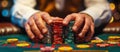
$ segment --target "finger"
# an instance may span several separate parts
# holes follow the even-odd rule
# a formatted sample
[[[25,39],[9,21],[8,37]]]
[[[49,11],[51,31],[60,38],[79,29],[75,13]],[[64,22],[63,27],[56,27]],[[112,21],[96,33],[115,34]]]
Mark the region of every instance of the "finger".
[[[52,20],[55,21],[62,21],[63,19],[64,18],[55,17],[54,16]]]
[[[48,13],[44,12],[43,12],[40,14],[43,20],[46,20],[44,21],[48,23],[46,24],[51,24],[52,23],[52,19]]]
[[[75,17],[75,22],[72,28],[73,30],[73,31],[77,32],[80,27],[83,27],[80,25],[83,25],[84,21],[84,17],[77,14],[75,14],[76,18]]]
[[[89,25],[90,27],[89,22],[90,22],[88,18],[85,19],[85,24],[80,34],[79,33],[79,37],[84,37],[88,30],[89,30]]]
[[[71,16],[73,15],[68,15],[68,17],[67,15],[63,21],[63,25],[68,25],[68,24],[72,19],[73,21],[75,17]]]
[[[43,36],[37,27],[33,19],[34,18],[30,18],[29,24],[33,33],[41,39],[43,38]]]
[[[59,23],[62,23],[63,21],[63,19],[58,17],[55,17],[52,19],[53,23],[57,23],[55,22]]]
[[[94,32],[94,25],[93,23],[90,27],[90,30],[87,36],[85,41],[87,42],[91,40],[93,36]]]
[[[35,19],[34,20],[36,24],[36,25],[39,29],[41,32],[42,33],[44,34],[48,32],[45,22],[43,21],[40,15],[38,15],[34,16]]]
[[[31,39],[35,39],[33,38],[35,37],[31,30],[29,25],[26,23],[25,25],[25,29],[28,35]]]

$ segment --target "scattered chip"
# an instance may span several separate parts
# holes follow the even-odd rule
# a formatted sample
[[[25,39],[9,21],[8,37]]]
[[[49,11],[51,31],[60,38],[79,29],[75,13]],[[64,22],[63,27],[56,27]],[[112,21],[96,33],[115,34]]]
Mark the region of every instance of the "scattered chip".
[[[116,46],[113,44],[109,44],[109,46]]]
[[[91,43],[101,43],[105,41],[102,40],[91,40]]]
[[[0,40],[0,45],[6,44],[6,41],[2,40]]]
[[[116,45],[120,46],[120,42],[119,44]]]
[[[119,42],[115,41],[109,41],[106,43],[113,44],[119,44]]]
[[[120,39],[120,36],[109,36],[108,39]]]
[[[41,52],[53,52],[55,48],[48,46],[40,48]]]
[[[58,48],[58,51],[61,52],[70,52],[74,49],[72,47],[68,46],[62,46]]]
[[[18,41],[18,39],[16,38],[9,38],[11,39],[7,39],[7,43],[17,43]]]
[[[90,48],[90,45],[86,44],[80,44],[75,46],[78,48]]]
[[[30,46],[30,43],[23,41],[22,41],[18,43],[17,42],[16,46],[21,47],[25,47]]]
[[[106,43],[102,43],[100,44],[96,44],[96,46],[101,47],[108,47],[110,45]]]

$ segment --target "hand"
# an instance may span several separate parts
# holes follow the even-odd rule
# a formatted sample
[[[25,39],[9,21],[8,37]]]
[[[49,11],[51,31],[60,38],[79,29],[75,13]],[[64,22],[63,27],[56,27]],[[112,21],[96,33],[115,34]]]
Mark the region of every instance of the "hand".
[[[44,12],[39,12],[37,13],[36,13],[30,17],[26,23],[25,24],[25,29],[28,35],[31,39],[35,39],[33,38],[38,37],[40,39],[42,39],[44,34],[48,32],[48,30],[46,26],[46,23],[49,24],[52,22],[51,17],[48,13]]]
[[[66,25],[68,25],[69,22],[73,20],[75,21],[75,22],[72,28],[73,31],[76,32],[79,37],[80,38],[84,38],[86,42],[90,41],[93,36],[94,32],[94,23],[92,17],[86,14],[80,13],[73,13],[65,17],[64,21],[63,19],[63,24]]]

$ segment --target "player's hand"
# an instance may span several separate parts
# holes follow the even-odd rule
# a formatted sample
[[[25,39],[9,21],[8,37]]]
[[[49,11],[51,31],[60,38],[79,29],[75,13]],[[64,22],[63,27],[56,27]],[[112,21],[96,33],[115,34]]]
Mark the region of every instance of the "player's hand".
[[[28,35],[31,39],[35,39],[33,38],[38,37],[40,39],[42,39],[44,34],[48,32],[48,30],[46,26],[46,23],[49,24],[52,22],[51,17],[48,13],[44,12],[39,12],[37,13],[36,13],[30,17],[26,23],[25,24],[25,29]]]
[[[65,25],[68,25],[69,22],[73,20],[75,21],[75,22],[72,28],[73,31],[76,32],[80,39],[83,38],[85,42],[86,42],[90,41],[93,36],[94,32],[94,23],[92,17],[86,14],[80,13],[71,13],[73,14],[69,14],[68,17],[67,15],[63,21],[64,26]]]

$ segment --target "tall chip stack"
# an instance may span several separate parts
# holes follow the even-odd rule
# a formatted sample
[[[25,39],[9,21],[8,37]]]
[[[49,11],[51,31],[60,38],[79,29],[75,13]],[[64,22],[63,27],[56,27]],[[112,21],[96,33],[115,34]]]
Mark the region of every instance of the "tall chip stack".
[[[74,32],[72,30],[72,26],[74,25],[74,21],[71,21],[67,27],[65,28],[66,30],[65,29],[65,34],[64,34],[65,36],[64,41],[65,39],[65,44],[74,44]]]
[[[75,34],[75,41],[74,39],[75,43],[75,44],[79,44],[84,42],[84,38],[79,38],[78,34]]]
[[[75,32],[74,37],[75,39],[74,40],[75,44],[80,44],[85,42],[85,41],[84,37],[80,37],[79,34],[81,32],[78,32],[82,30],[80,29],[83,27],[79,28],[79,31],[77,32]]]
[[[41,43],[41,41],[38,36],[35,36],[35,38],[31,40],[35,43]]]
[[[52,42],[52,29],[50,25],[46,25],[48,29],[48,33],[44,35],[44,38],[42,39],[42,43],[49,44],[53,43]]]
[[[55,19],[52,26],[53,32],[53,44],[63,44],[63,26],[62,22],[63,20],[56,19],[56,21]]]

